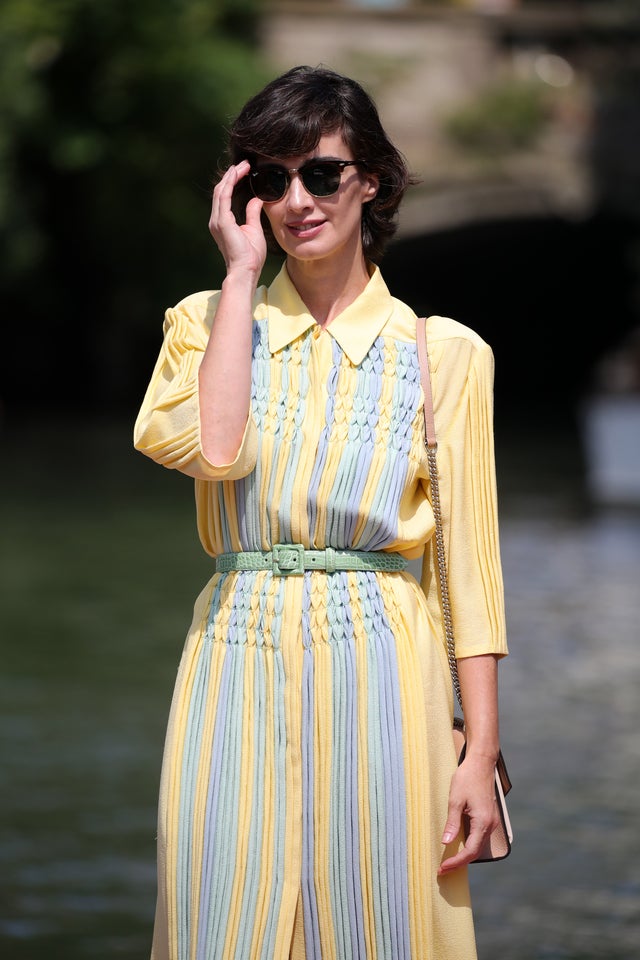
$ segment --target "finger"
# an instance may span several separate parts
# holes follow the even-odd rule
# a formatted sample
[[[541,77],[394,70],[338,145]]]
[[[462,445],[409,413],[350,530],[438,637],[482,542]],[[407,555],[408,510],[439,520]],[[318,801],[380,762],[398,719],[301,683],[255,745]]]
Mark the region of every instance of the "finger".
[[[469,862],[473,858],[473,854],[467,845],[462,843],[462,837],[460,831],[456,831],[451,840],[447,842],[447,848],[444,852],[443,859],[438,870],[439,875],[452,871]],[[447,834],[446,828],[444,833]]]
[[[485,827],[480,824],[478,820],[472,821],[472,826],[463,846],[453,856],[449,857],[442,862],[438,872],[443,873],[449,872],[463,865],[470,863],[478,857],[487,837],[491,831],[491,825]]]
[[[209,222],[209,228],[212,235],[218,233],[223,219],[231,213],[231,200],[236,182],[236,168],[231,166],[223,175],[213,191],[211,211]]]
[[[222,217],[231,214],[233,193],[239,181],[248,175],[251,169],[248,161],[244,160],[238,164],[230,166],[221,177],[213,192],[211,217],[217,221]]]
[[[239,179],[245,176],[250,172],[251,167],[249,161],[245,159],[239,162],[236,166],[236,171]]]
[[[440,865],[437,872],[440,877],[470,863],[473,860],[474,856],[464,845],[456,854],[443,860]]]
[[[448,815],[442,836],[442,843],[446,845],[452,842],[458,835],[461,829],[462,815],[462,810],[456,806],[450,805],[448,811]]]
[[[213,192],[213,205],[218,204],[218,205],[225,194],[233,191],[236,179],[235,167],[230,167],[224,173],[216,185]]]
[[[239,178],[238,169],[237,165],[231,165],[223,174],[214,188],[213,195],[214,202],[220,200],[226,195],[232,193]]]
[[[218,184],[220,197],[226,197],[231,195],[237,184],[240,180],[247,176],[250,171],[250,164],[245,159],[238,164],[230,166],[225,173]]]
[[[246,209],[245,220],[248,225],[256,228],[261,226],[261,213],[264,203],[264,201],[254,197],[247,204]]]
[[[466,841],[455,854],[447,858],[442,861],[438,870],[438,874],[441,875],[452,871],[470,863],[478,857],[484,841],[484,835],[481,835],[480,841],[470,835]]]

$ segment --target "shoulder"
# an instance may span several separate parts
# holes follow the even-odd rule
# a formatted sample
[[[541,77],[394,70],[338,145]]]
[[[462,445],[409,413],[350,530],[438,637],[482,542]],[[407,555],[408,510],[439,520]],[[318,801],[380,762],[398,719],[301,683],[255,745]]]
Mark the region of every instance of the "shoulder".
[[[189,294],[180,300],[172,309],[179,311],[195,316],[202,316],[212,309],[219,299],[221,290],[204,290]]]
[[[453,392],[466,389],[470,382],[492,384],[494,372],[494,357],[491,347],[474,329],[449,317],[433,315],[426,318],[427,347],[431,372]],[[386,335],[415,344],[416,340],[418,315],[404,302],[394,297],[390,297],[393,305],[391,315],[384,329]]]
[[[430,316],[427,320],[427,346],[433,373],[443,372],[448,377],[453,375],[488,377],[493,376],[494,360],[493,351],[487,342],[473,329],[448,317]]]
[[[205,290],[192,293],[186,296],[166,311],[166,325],[181,324],[186,323],[190,326],[202,329],[209,332],[218,307],[221,295],[221,290]],[[259,310],[266,298],[266,287],[259,285],[254,296],[254,312]]]
[[[494,356],[491,348],[475,330],[461,323],[446,317],[432,316],[427,319],[427,346],[430,366],[434,381],[434,394],[440,394],[443,404],[459,402],[456,398],[470,395],[488,397],[492,391],[494,379]],[[453,415],[450,409],[448,416]]]
[[[428,344],[434,346],[438,345],[440,350],[444,349],[453,350],[461,348],[481,352],[490,351],[490,347],[475,330],[451,318],[437,315],[432,315],[427,318],[427,334]],[[391,296],[392,308],[391,314],[385,328],[385,334],[410,342],[415,341],[417,317],[415,311],[404,302]]]
[[[427,318],[427,337],[429,342],[433,344],[439,343],[443,345],[461,343],[472,349],[482,352],[490,348],[484,339],[473,329],[451,318],[434,315]]]
[[[210,329],[220,298],[220,290],[206,290],[192,293],[186,296],[166,311],[166,326],[172,326],[185,323],[190,326]]]

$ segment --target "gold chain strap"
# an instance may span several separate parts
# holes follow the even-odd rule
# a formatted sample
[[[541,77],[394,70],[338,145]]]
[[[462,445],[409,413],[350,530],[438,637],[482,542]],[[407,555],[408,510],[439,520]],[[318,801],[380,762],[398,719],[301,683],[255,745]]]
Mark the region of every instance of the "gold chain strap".
[[[458,702],[462,709],[462,701],[460,683],[458,675],[453,626],[449,599],[443,530],[442,529],[441,510],[436,455],[436,448],[427,446],[427,452],[432,494],[432,505],[436,527],[435,536],[439,578],[439,586],[444,625],[447,644],[447,652],[452,681]]]
[[[455,641],[449,596],[447,571],[437,464],[437,445],[433,407],[433,403],[426,336],[426,318],[417,318],[417,346],[424,400],[425,440],[431,486],[431,495],[435,526],[435,538],[438,569],[440,598],[447,646],[447,653],[453,686],[459,704],[462,710],[462,700],[455,648]]]

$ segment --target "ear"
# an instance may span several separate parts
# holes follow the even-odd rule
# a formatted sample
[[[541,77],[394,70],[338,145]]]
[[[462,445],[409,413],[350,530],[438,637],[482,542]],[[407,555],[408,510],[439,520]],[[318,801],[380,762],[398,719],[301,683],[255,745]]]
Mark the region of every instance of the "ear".
[[[364,182],[363,189],[363,202],[369,202],[377,195],[380,184],[379,177],[376,173],[365,171],[363,178]]]

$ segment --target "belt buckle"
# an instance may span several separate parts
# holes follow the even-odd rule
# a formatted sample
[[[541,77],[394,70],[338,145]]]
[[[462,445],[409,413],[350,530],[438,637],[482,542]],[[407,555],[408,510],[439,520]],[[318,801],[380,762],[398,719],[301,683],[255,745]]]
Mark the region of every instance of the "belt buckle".
[[[301,544],[275,544],[272,548],[272,572],[274,576],[304,575],[304,546]]]

